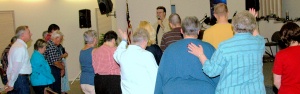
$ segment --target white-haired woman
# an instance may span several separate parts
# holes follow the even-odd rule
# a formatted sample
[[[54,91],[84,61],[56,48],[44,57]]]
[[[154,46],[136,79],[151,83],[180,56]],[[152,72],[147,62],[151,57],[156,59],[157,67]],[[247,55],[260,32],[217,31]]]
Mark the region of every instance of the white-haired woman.
[[[250,9],[250,14],[248,11],[244,11],[237,14],[233,19],[232,25],[235,32],[235,35],[231,38],[227,40],[220,43],[218,48],[209,61],[203,52],[201,45],[197,46],[193,44],[188,45],[189,51],[191,53],[198,57],[203,65],[203,72],[207,74],[208,76],[213,77],[220,75],[220,79],[216,89],[216,94],[266,94],[264,83],[264,79],[262,71],[262,65],[263,67],[262,58],[264,53],[265,43],[264,38],[258,34],[256,27],[257,23],[255,17],[252,15],[257,15],[254,9]]]
[[[95,94],[94,81],[94,75],[95,75],[93,66],[92,65],[92,52],[94,48],[94,47],[97,43],[97,36],[98,36],[96,31],[92,30],[87,30],[89,31],[84,32],[84,34],[83,34],[85,46],[81,49],[79,59],[81,67],[81,72],[80,81],[81,87],[84,93],[87,94]]]

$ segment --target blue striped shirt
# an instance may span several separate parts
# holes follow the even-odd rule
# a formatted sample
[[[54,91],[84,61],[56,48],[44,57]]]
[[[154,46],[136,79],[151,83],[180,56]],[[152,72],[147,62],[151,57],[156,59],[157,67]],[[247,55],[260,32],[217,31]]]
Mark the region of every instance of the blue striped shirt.
[[[212,77],[220,75],[220,79],[216,90],[216,94],[265,94],[264,79],[262,71],[262,65],[263,67],[262,58],[265,50],[265,43],[264,38],[259,35],[253,36],[249,33],[236,33],[234,37],[221,43],[220,43],[219,47],[213,55],[211,60],[206,60],[203,66],[203,70],[208,76]]]

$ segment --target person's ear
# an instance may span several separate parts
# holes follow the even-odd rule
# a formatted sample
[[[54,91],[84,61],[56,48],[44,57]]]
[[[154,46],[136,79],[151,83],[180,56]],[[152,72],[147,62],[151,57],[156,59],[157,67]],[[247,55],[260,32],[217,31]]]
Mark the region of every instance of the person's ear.
[[[215,18],[219,18],[217,17],[218,15],[214,13],[215,14],[213,14]]]

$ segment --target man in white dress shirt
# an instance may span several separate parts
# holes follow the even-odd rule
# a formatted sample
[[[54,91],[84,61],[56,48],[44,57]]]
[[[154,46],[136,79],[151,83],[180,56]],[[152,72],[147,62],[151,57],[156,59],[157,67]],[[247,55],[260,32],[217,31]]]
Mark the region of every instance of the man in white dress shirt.
[[[28,76],[31,74],[32,70],[26,42],[28,42],[31,40],[31,36],[32,34],[29,29],[28,26],[20,26],[16,29],[15,36],[18,37],[17,41],[13,44],[9,52],[8,59],[8,65],[7,72],[8,82],[5,87],[5,92],[6,90],[7,94],[30,94],[29,81],[29,80]]]
[[[133,35],[132,44],[128,46],[127,50],[126,48],[127,44],[127,33],[120,30],[119,29],[119,33],[122,37],[122,40],[114,54],[114,58],[119,65],[120,63],[121,73],[121,84],[122,94],[153,94],[155,86],[156,78],[158,67],[156,63],[155,59],[152,53],[148,51],[145,50],[149,37],[149,36],[148,32],[144,29],[138,28]]]

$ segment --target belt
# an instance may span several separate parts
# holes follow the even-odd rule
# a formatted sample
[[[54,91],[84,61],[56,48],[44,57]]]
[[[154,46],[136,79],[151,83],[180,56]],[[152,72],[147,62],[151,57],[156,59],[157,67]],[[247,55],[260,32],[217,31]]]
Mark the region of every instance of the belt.
[[[21,76],[29,76],[29,74],[18,74]]]

